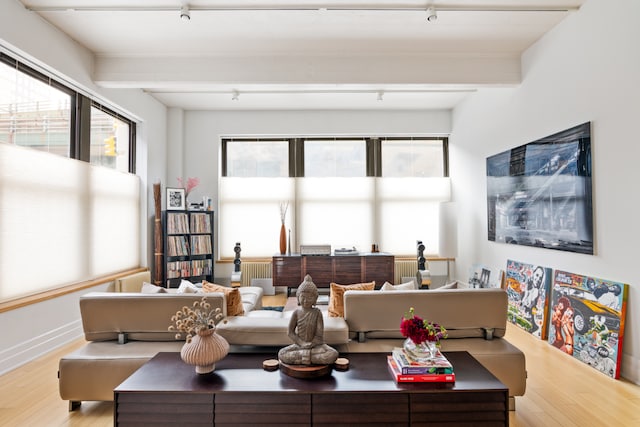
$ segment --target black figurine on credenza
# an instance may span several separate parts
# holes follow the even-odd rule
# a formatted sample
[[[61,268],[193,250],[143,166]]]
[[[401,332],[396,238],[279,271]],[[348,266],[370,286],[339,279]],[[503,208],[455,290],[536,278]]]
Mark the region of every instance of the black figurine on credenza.
[[[231,287],[237,287],[241,286],[242,279],[241,276],[241,264],[242,262],[240,258],[241,247],[240,246],[240,242],[237,242],[234,248],[235,255],[234,264],[234,271],[231,276]]]
[[[425,246],[422,241],[418,240],[417,243],[417,262],[418,270],[416,276],[416,285],[418,289],[423,288],[428,288],[431,283],[430,272],[427,268],[426,257],[425,259],[424,254]]]

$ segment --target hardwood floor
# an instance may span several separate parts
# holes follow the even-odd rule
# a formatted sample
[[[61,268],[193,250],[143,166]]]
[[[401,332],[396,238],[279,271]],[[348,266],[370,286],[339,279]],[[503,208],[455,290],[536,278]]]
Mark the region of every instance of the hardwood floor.
[[[640,425],[640,386],[632,384],[625,380],[614,380],[575,360],[542,341],[536,339],[516,327],[508,325],[507,339],[526,353],[527,359],[528,380],[525,396],[516,398],[516,411],[510,412],[510,425],[515,427],[560,426],[623,426]],[[83,345],[83,340],[78,340],[0,377],[0,426],[45,426],[100,427],[113,425],[113,404],[109,402],[84,402],[78,410],[69,413],[67,403],[59,398],[57,376],[58,362],[61,356]],[[284,305],[281,295],[263,299],[263,305]]]

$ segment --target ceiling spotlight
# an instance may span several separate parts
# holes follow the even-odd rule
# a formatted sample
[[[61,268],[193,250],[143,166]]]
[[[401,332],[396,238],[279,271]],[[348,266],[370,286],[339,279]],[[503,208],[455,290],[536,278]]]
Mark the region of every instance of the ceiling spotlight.
[[[187,5],[183,5],[185,6],[182,6],[180,12],[180,16],[181,20],[186,21],[190,21],[190,13],[189,8]]]
[[[377,101],[383,101],[383,97],[384,93],[383,91],[379,91],[377,95]]]
[[[233,90],[231,99],[233,100],[231,101],[238,101],[239,99],[239,92],[237,90]]]
[[[435,22],[437,19],[437,13],[435,9],[436,8],[430,7],[427,10],[427,21],[430,22]]]

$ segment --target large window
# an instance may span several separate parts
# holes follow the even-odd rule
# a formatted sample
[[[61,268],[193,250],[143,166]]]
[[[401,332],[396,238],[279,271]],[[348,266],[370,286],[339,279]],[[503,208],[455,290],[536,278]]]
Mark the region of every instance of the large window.
[[[28,69],[16,62],[12,65],[0,60],[0,142],[8,143],[48,152],[70,158],[71,128],[71,111],[76,102],[71,90],[66,90],[53,82],[33,77],[34,73],[28,74]]]
[[[279,207],[282,202],[290,203],[285,225],[291,236],[292,252],[298,252],[300,244],[330,244],[333,248],[354,247],[365,252],[375,243],[383,251],[399,255],[414,255],[416,239],[425,242],[427,253],[439,253],[439,204],[450,199],[447,163],[447,138],[293,138],[267,141],[262,139],[227,139],[222,142],[222,176],[220,182],[219,248],[221,258],[232,258],[235,242],[242,242],[243,257],[270,257],[279,250],[278,240],[280,225]],[[279,174],[260,173],[277,169]]]
[[[103,166],[123,172],[135,172],[135,123],[95,100],[90,99],[81,93],[0,52],[0,142],[31,148],[65,157],[88,161],[92,164]]]
[[[140,212],[139,179],[133,172],[135,124],[97,102],[14,59],[0,52],[0,303],[140,266]]]

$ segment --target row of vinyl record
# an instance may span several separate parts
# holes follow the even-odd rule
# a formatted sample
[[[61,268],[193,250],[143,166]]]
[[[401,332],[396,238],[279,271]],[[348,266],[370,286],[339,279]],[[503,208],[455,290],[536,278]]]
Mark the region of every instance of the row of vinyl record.
[[[193,212],[189,214],[181,212],[175,213],[167,213],[166,218],[167,223],[166,226],[168,234],[204,234],[211,233],[211,227],[210,214],[202,212],[201,213]]]
[[[185,277],[212,275],[212,260],[208,259],[208,260],[177,261],[171,262],[167,262],[166,267],[166,279]]]
[[[190,248],[186,236],[167,236],[167,256],[178,256],[199,255],[204,255],[212,253],[211,235],[196,235],[190,237]]]

